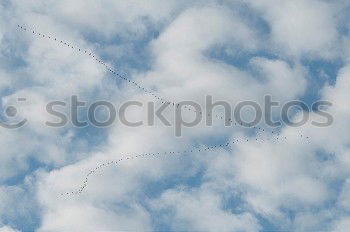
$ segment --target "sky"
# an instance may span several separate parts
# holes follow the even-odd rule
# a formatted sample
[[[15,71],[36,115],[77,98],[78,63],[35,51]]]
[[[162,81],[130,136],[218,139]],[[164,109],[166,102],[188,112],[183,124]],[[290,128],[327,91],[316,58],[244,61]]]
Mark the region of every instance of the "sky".
[[[350,226],[350,108],[348,103],[350,96],[350,38],[349,1],[307,0],[210,0],[202,1],[168,0],[130,1],[114,0],[60,0],[0,0],[0,120],[11,124],[25,118],[27,122],[22,128],[12,130],[0,127],[0,232],[21,231],[347,231]],[[118,122],[104,129],[90,125],[80,128],[70,124],[60,128],[47,127],[44,122],[54,119],[44,108],[49,101],[69,101],[74,94],[89,104],[97,100],[106,100],[118,105],[126,101],[153,102],[160,107],[160,101],[110,72],[106,66],[157,95],[172,102],[191,100],[203,105],[206,95],[212,95],[215,100],[224,100],[234,105],[245,99],[261,103],[266,94],[281,103],[300,99],[309,105],[318,100],[331,101],[333,105],[324,110],[335,119],[329,127],[315,127],[310,120],[320,120],[320,115],[315,112],[295,112],[293,118],[298,119],[303,113],[309,115],[310,121],[301,127],[282,126],[279,130],[281,140],[277,140],[265,123],[258,124],[264,131],[235,126],[225,127],[222,121],[215,119],[211,128],[203,124],[183,129],[181,136],[175,136],[173,127],[166,126],[157,121],[154,126],[129,127]],[[146,120],[146,108],[129,108],[128,115],[132,120]],[[16,106],[16,117],[7,118],[5,114],[9,106]],[[95,168],[82,192],[71,194],[82,186],[88,173]],[[126,157],[158,152],[162,155],[130,159]],[[169,108],[164,114],[172,120],[173,111]],[[183,110],[184,117],[191,118],[192,112]],[[96,59],[76,49],[92,52]],[[278,106],[272,117],[280,119]],[[122,158],[123,162],[99,166]],[[83,109],[79,115],[83,119],[87,109]],[[164,155],[171,151],[177,151],[175,155]],[[67,42],[70,47],[52,39]],[[218,146],[227,142],[229,146]]]

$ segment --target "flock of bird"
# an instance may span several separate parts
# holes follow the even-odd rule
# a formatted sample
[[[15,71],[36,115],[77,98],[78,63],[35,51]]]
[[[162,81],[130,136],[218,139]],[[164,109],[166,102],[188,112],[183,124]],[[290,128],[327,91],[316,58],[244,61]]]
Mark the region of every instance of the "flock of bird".
[[[91,58],[97,62],[105,67],[107,71],[108,71],[112,74],[117,78],[121,79],[134,86],[147,94],[151,94],[150,95],[164,104],[171,104],[177,107],[180,105],[172,101],[167,100],[157,94],[153,91],[151,91],[141,85],[135,81],[126,77],[126,76],[121,74],[117,72],[111,67],[100,59],[90,51],[76,47],[65,41],[59,39],[53,36],[46,35],[44,34],[31,29],[31,30],[27,29],[25,26],[17,25],[17,27],[23,31],[31,33],[42,38],[46,38],[69,48],[73,50],[82,54],[90,56]],[[196,112],[196,110],[185,105],[183,107],[188,110]],[[201,113],[203,112],[198,112]]]
[[[131,160],[139,159],[144,158],[157,158],[169,156],[173,157],[177,154],[179,158],[186,154],[190,154],[198,152],[204,152],[220,148],[228,148],[232,145],[237,144],[241,142],[248,142],[252,141],[254,142],[265,141],[257,136],[253,139],[246,138],[244,139],[233,139],[232,141],[221,144],[210,146],[205,146],[201,148],[192,147],[192,148],[186,150],[172,151],[168,151],[149,153],[140,154],[128,156],[121,158],[117,160],[107,161],[103,163],[98,165],[87,173],[84,180],[78,189],[74,191],[65,192],[60,194],[61,196],[76,195],[80,195],[88,186],[89,178],[100,170],[108,167],[112,165],[118,165],[123,162]],[[267,133],[266,140],[284,141],[287,140],[287,136],[280,136],[279,132],[271,131],[271,134],[275,134],[274,136],[270,137],[266,131],[266,130],[261,128],[257,128],[259,131]],[[303,138],[303,135],[301,133],[300,138]],[[307,135],[306,139],[310,139]]]
[[[113,165],[117,165],[121,163],[126,161],[131,160],[142,158],[153,158],[160,157],[168,155],[177,155],[186,154],[205,151],[228,147],[233,144],[241,142],[248,142],[252,140],[259,141],[265,141],[258,136],[258,135],[262,133],[267,133],[266,140],[270,140],[275,139],[276,141],[280,141],[287,140],[287,137],[283,136],[280,136],[280,129],[276,129],[269,132],[265,129],[261,127],[256,126],[252,127],[256,131],[255,135],[256,135],[255,139],[233,140],[220,145],[208,146],[204,148],[193,148],[188,150],[176,151],[159,152],[151,153],[139,154],[118,159],[119,160],[108,161],[97,166],[93,169],[88,172],[84,180],[79,188],[75,191],[66,192],[61,194],[62,196],[71,195],[79,195],[87,188],[90,176],[94,174],[99,170],[107,167]],[[75,51],[89,56],[97,62],[102,65],[111,73],[117,78],[119,78],[141,90],[147,94],[149,94],[159,101],[164,104],[171,104],[177,107],[180,105],[174,102],[166,100],[162,97],[157,94],[153,91],[148,90],[135,81],[126,77],[126,76],[120,74],[96,56],[91,52],[74,46],[69,43],[59,39],[53,36],[49,36],[42,33],[37,32],[34,30],[28,30],[25,26],[17,25],[20,30],[31,33],[42,38],[46,38],[54,41]],[[212,115],[219,119],[224,119],[223,115],[216,114]],[[186,106],[182,106],[186,109],[191,111],[196,112],[196,110]],[[301,133],[299,137],[309,139],[309,136],[303,136]],[[237,123],[234,123],[232,119],[227,120],[237,126]],[[201,114],[203,112],[198,112]]]

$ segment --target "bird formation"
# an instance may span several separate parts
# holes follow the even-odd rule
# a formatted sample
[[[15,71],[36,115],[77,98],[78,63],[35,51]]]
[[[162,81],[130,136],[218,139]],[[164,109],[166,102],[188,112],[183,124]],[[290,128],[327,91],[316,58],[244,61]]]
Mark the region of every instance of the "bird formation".
[[[109,66],[95,55],[91,52],[87,50],[76,47],[67,42],[52,36],[48,36],[42,33],[32,30],[27,29],[25,26],[17,25],[20,30],[31,33],[42,38],[46,38],[52,40],[61,45],[66,46],[76,52],[83,53],[81,54],[87,55],[97,62],[102,65],[111,73],[117,78],[122,80],[139,89],[147,94],[149,94],[153,97],[158,100],[163,104],[167,104],[179,107],[179,104],[172,101],[167,100],[154,92],[149,90],[141,85],[135,81],[119,73]],[[232,118],[228,118],[228,119],[221,114],[210,114],[209,112],[208,117],[211,117],[223,120],[227,120],[232,125],[237,126],[238,124],[233,121]],[[188,110],[193,112],[197,112],[197,110],[186,105],[182,106]],[[203,114],[203,112],[199,110],[198,114]],[[252,127],[248,125],[244,125],[247,127]],[[242,126],[242,122],[240,125]]]
[[[255,126],[250,126],[257,131],[255,139],[248,139],[242,140],[236,139],[226,143],[218,145],[211,146],[207,146],[204,148],[193,148],[188,150],[176,151],[160,152],[140,154],[126,157],[118,160],[110,161],[105,162],[97,166],[88,173],[85,178],[82,184],[76,191],[67,192],[61,194],[61,196],[74,195],[80,195],[87,187],[89,180],[90,176],[94,174],[99,170],[112,165],[118,165],[119,163],[140,158],[159,158],[166,155],[175,155],[188,154],[198,152],[213,150],[219,148],[223,148],[228,147],[233,144],[241,142],[258,141],[265,141],[259,137],[259,133],[265,133],[269,134],[266,138],[266,140],[273,140],[280,141],[287,140],[287,137],[280,136],[280,129],[272,130],[270,134],[264,128]],[[109,66],[90,51],[83,49],[74,46],[69,43],[59,39],[53,36],[49,36],[38,32],[34,30],[28,30],[25,26],[17,25],[20,30],[31,33],[42,38],[46,38],[56,42],[61,45],[66,46],[71,49],[82,54],[87,55],[106,68],[106,70],[113,74],[113,76],[120,79],[125,81],[129,84],[133,86],[150,95],[164,104],[171,104],[174,106],[179,107],[179,104],[172,101],[169,101],[155,93],[154,91],[151,91],[141,85],[135,81],[119,73]],[[208,114],[208,116],[213,116],[218,119],[225,119],[224,115],[214,114]],[[193,112],[197,112],[196,110],[185,105],[183,107],[188,110]],[[231,119],[226,119],[233,125],[237,126],[237,123]],[[300,137],[308,140],[310,138],[308,136],[304,136],[300,133]],[[203,114],[200,110],[198,113]],[[239,125],[243,126],[241,122]],[[272,134],[272,137],[269,135]]]
[[[124,157],[117,160],[107,161],[97,166],[93,169],[89,171],[86,175],[84,180],[78,189],[74,191],[65,192],[60,194],[61,196],[65,196],[80,195],[88,186],[90,176],[94,175],[98,171],[112,165],[117,165],[125,161],[138,159],[145,158],[157,158],[173,156],[178,155],[179,158],[186,154],[190,154],[199,152],[203,152],[213,150],[219,148],[227,148],[231,145],[237,144],[241,142],[247,142],[251,141],[256,142],[261,141],[265,141],[257,136],[256,135],[255,139],[250,138],[242,139],[233,139],[232,141],[221,144],[210,146],[204,146],[204,148],[193,147],[186,150],[160,152],[148,153],[133,155]],[[273,130],[269,133],[264,129],[260,127],[257,127],[258,132],[266,133],[267,137],[266,140],[284,141],[288,140],[286,136],[281,136],[279,131]],[[300,138],[306,138],[308,141],[309,137],[308,136],[304,136],[300,133]]]
[[[42,38],[46,38],[56,42],[57,43],[61,45],[66,46],[77,52],[87,55],[97,62],[105,67],[107,71],[109,71],[115,77],[127,82],[128,83],[139,89],[147,94],[149,94],[154,98],[158,100],[164,104],[171,104],[174,106],[179,107],[179,104],[172,101],[167,100],[157,94],[153,91],[151,91],[141,85],[135,81],[117,72],[111,67],[104,62],[91,52],[87,50],[76,47],[65,41],[59,39],[53,36],[49,36],[31,29],[31,30],[27,29],[25,26],[17,25],[17,29],[18,28],[23,31],[31,33]],[[188,110],[190,111],[197,112],[196,110],[192,108],[185,105],[183,107]],[[203,112],[199,112],[200,114]],[[219,115],[216,116],[219,117]]]

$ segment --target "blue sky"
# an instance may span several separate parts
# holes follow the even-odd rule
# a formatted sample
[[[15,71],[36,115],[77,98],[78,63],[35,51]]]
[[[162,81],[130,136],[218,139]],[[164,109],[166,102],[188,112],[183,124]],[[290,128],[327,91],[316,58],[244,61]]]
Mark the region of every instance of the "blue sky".
[[[23,118],[29,119],[23,128],[14,130],[0,129],[0,231],[136,231],[346,231],[350,224],[350,154],[348,137],[350,109],[348,105],[350,81],[349,18],[347,1],[303,0],[275,1],[271,0],[179,1],[98,1],[55,1],[0,1],[0,74],[1,120],[13,123]],[[128,100],[135,100],[145,103],[152,100],[159,107],[160,102],[112,74],[89,56],[47,38],[49,36],[68,42],[75,47],[90,51],[119,73],[172,102],[192,100],[204,105],[205,95],[212,95],[215,100],[225,100],[235,105],[240,101],[251,100],[261,103],[267,94],[280,103],[296,100],[303,100],[310,106],[316,100],[327,100],[334,104],[326,111],[333,116],[334,122],[328,127],[320,128],[308,123],[298,128],[282,126],[279,136],[289,138],[279,142],[264,123],[259,125],[265,132],[239,127],[224,127],[221,121],[216,120],[211,128],[202,124],[184,130],[180,137],[174,136],[174,129],[158,122],[153,126],[127,127],[118,121],[108,128],[98,128],[91,125],[81,129],[69,124],[62,128],[46,127],[44,122],[53,118],[45,111],[46,104],[51,100],[69,101],[73,94],[90,104],[97,100],[108,100],[117,106]],[[103,163],[138,154],[189,150],[197,151],[152,158],[133,159],[103,168],[90,177],[86,189],[79,195],[60,195],[78,189],[89,171]],[[145,109],[132,108],[127,113],[133,120],[145,120]],[[18,118],[7,118],[4,114],[8,106],[17,106]],[[231,145],[202,151],[205,146],[214,146],[227,142]],[[310,121],[320,119],[317,113],[309,112]],[[86,109],[82,109],[78,116],[86,119]],[[163,113],[172,120],[172,109]],[[272,116],[279,120],[278,107]],[[16,101],[21,97],[27,98],[25,103]],[[17,25],[23,25],[28,31],[20,30]],[[32,30],[47,36],[33,35]],[[185,111],[184,115],[191,118],[191,112]],[[293,116],[300,117],[301,111]]]

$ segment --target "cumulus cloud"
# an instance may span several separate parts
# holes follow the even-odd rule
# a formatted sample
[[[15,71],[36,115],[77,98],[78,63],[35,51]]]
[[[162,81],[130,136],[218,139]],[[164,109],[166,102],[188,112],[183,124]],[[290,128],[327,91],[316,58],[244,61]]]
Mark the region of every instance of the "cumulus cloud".
[[[161,197],[154,202],[152,202],[152,205],[166,221],[170,226],[170,230],[195,230],[218,231],[216,230],[225,231],[257,231],[260,227],[254,217],[248,213],[236,214],[232,214],[222,209],[222,203],[218,196],[205,189],[188,190],[180,188],[181,189],[174,189],[163,193]]]
[[[146,3],[135,1],[105,1],[100,2],[88,1],[16,1],[0,3],[0,76],[1,110],[14,104],[18,109],[18,117],[27,119],[28,123],[18,131],[1,129],[0,140],[0,231],[35,230],[43,231],[82,230],[199,230],[218,231],[301,230],[346,230],[349,223],[349,141],[348,137],[350,109],[347,105],[350,73],[347,49],[348,33],[339,29],[346,27],[342,8],[348,4],[317,0],[275,1],[150,1]],[[320,129],[309,123],[301,128],[281,127],[277,140],[264,124],[260,125],[265,131],[256,133],[241,127],[226,128],[218,120],[210,129],[202,124],[184,130],[181,137],[174,137],[174,128],[157,123],[153,126],[128,127],[118,122],[108,128],[76,128],[70,124],[63,128],[57,129],[45,127],[45,121],[52,119],[44,109],[49,100],[69,100],[72,94],[89,103],[96,99],[106,99],[119,106],[124,100],[153,101],[159,106],[159,101],[112,76],[104,67],[90,57],[35,34],[31,30],[55,37],[90,51],[110,65],[123,70],[132,79],[170,101],[193,100],[203,104],[206,95],[212,95],[215,100],[227,100],[233,105],[243,100],[254,100],[261,104],[264,96],[268,94],[281,103],[297,99],[305,100],[310,87],[309,80],[319,80],[314,71],[313,62],[331,62],[319,68],[325,72],[334,68],[331,63],[341,61],[342,65],[333,75],[334,83],[314,87],[320,99],[330,101],[334,104],[325,110],[334,117],[333,125]],[[141,153],[189,150],[217,144],[230,141],[229,147],[155,158],[136,159],[103,168],[90,177],[87,187],[81,195],[60,195],[78,189],[87,174],[99,164]],[[146,108],[130,108],[128,114],[132,120],[146,120]],[[314,120],[323,120],[317,112],[302,112]],[[169,108],[165,113],[173,124],[174,109]],[[17,30],[17,24],[26,24],[27,32]],[[193,111],[183,111],[185,117],[191,118]],[[17,98],[27,98],[26,102],[19,104]],[[296,119],[302,116],[300,112],[295,114]]]
[[[318,57],[329,58],[337,55],[337,48],[336,43],[338,38],[337,27],[337,14],[339,10],[339,6],[327,1],[309,1],[305,0],[289,1],[279,1],[277,4],[275,1],[266,0],[262,1],[247,1],[262,13],[262,17],[269,23],[272,42],[281,53],[294,56],[309,55]]]

